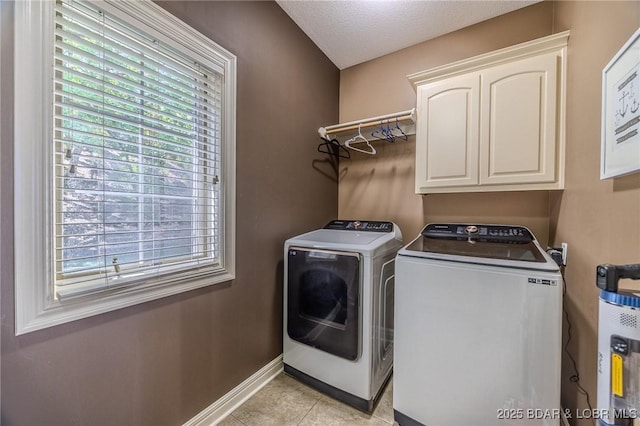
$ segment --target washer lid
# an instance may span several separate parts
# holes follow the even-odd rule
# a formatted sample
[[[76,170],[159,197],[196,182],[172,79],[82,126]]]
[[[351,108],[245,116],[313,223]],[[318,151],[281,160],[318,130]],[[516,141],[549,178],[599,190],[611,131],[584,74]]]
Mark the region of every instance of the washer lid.
[[[485,264],[521,268],[557,271],[558,267],[541,248],[533,235],[527,228],[519,226],[498,225],[452,224],[428,224],[419,236],[399,252],[399,255],[436,259]]]

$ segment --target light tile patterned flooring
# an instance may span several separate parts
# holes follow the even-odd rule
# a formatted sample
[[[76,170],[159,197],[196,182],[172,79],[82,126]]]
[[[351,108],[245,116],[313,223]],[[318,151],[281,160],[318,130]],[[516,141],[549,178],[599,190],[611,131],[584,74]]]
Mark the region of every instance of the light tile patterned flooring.
[[[387,426],[394,424],[392,402],[392,380],[390,380],[379,402],[372,415],[368,415],[319,392],[285,374],[281,373],[220,423],[219,426],[287,426],[291,425],[352,426],[364,425]]]

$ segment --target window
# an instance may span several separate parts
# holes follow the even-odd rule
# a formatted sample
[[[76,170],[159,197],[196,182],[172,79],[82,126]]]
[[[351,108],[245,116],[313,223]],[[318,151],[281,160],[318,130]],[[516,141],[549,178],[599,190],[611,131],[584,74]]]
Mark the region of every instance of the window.
[[[73,0],[18,2],[16,6],[15,214],[16,230],[16,330],[18,334],[231,279],[234,273],[234,185],[235,57],[149,1],[96,3]]]

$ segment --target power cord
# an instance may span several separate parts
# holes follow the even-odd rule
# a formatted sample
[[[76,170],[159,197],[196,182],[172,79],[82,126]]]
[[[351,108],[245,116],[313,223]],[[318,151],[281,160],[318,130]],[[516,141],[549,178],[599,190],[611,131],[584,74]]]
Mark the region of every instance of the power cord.
[[[576,361],[568,348],[572,338],[571,329],[572,331],[572,324],[569,318],[568,312],[563,301],[563,310],[567,324],[567,339],[563,349],[572,363],[574,374],[569,377],[570,381],[576,384],[579,392],[585,396],[586,401],[589,411],[593,412],[589,394],[583,387],[580,382],[580,376]],[[567,284],[564,275],[564,266],[561,266],[561,272],[563,283],[563,300],[567,293]]]
[[[563,350],[567,355],[572,364],[574,372],[569,378],[571,382],[576,384],[579,392],[585,396],[586,401],[589,411],[593,412],[589,394],[580,383],[580,376],[576,361],[575,359],[569,350],[569,345],[572,340],[572,324],[570,320],[568,311],[563,300],[562,308],[567,325],[567,339],[564,345]],[[567,296],[567,283],[564,276],[565,269],[565,265],[562,264],[562,258],[563,252],[562,248],[550,248],[546,251],[559,266],[563,283],[563,299]]]

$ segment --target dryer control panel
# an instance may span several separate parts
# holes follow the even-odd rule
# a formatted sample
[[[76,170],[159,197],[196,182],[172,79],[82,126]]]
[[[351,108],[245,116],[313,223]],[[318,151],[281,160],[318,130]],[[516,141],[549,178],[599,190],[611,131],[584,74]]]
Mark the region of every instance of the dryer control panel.
[[[517,243],[528,243],[534,240],[533,236],[528,229],[520,226],[498,225],[451,224],[428,224],[422,232],[422,236],[430,238],[470,239],[488,242]]]
[[[393,222],[375,221],[347,220],[333,220],[326,225],[324,229],[342,230],[351,231],[380,232],[393,232]]]

